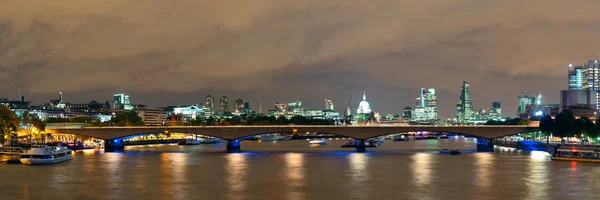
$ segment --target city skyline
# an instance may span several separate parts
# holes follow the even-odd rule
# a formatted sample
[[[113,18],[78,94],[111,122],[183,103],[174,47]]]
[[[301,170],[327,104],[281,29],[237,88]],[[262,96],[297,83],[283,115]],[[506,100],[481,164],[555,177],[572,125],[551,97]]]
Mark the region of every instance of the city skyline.
[[[20,2],[0,9],[0,33],[4,34],[0,47],[0,79],[7,84],[0,85],[0,96],[17,96],[17,87],[32,102],[45,102],[47,97],[62,89],[75,102],[83,102],[122,92],[130,94],[152,106],[198,102],[206,95],[241,97],[255,103],[263,99],[264,106],[279,101],[300,99],[313,108],[320,105],[320,99],[326,97],[343,104],[351,94],[356,97],[364,90],[368,90],[375,109],[400,112],[404,105],[411,105],[415,90],[424,86],[436,88],[440,100],[439,117],[454,115],[454,103],[460,94],[455,83],[466,79],[471,83],[475,107],[483,107],[497,101],[501,102],[508,117],[516,114],[517,96],[525,92],[542,91],[548,102],[559,103],[559,90],[566,89],[565,64],[598,58],[595,48],[599,41],[572,38],[594,38],[600,31],[590,27],[600,16],[584,12],[561,15],[565,10],[583,10],[600,4],[594,1],[578,2],[553,1],[499,2],[458,1],[446,2],[381,1],[377,3],[357,2],[315,2],[282,4],[277,1],[246,2],[241,5],[218,1],[215,6],[206,6],[203,2],[191,1],[181,4],[167,2],[140,7],[133,4],[107,4],[63,0],[55,2]],[[170,16],[169,23],[157,23],[164,12]],[[232,15],[214,17],[219,13],[237,13]],[[114,10],[128,10],[122,14]],[[97,30],[113,30],[105,33]]]

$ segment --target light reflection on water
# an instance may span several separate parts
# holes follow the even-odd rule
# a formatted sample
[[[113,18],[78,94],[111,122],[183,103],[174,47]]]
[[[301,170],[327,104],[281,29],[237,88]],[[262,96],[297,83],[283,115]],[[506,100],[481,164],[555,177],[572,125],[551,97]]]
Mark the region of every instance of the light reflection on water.
[[[243,199],[243,196],[238,194],[242,192],[246,189],[247,164],[247,155],[240,153],[225,154],[226,162],[224,166],[224,170],[227,174],[226,181],[226,185],[229,191],[227,193],[229,199]]]
[[[349,166],[350,170],[349,172],[351,188],[354,188],[351,192],[354,197],[361,199],[365,199],[369,196],[368,191],[368,187],[366,185],[370,178],[369,173],[368,166],[369,156],[364,153],[353,153],[348,155]]]
[[[475,159],[476,178],[477,182],[477,186],[478,186],[485,190],[489,189],[492,185],[492,178],[494,171],[493,166],[494,168],[494,155],[491,153],[478,153],[474,154]]]
[[[286,165],[285,172],[287,180],[284,182],[287,186],[286,199],[293,200],[298,200],[305,199],[304,193],[300,192],[302,187],[304,187],[305,182],[304,177],[304,154],[296,153],[286,153],[284,156]]]
[[[548,184],[549,176],[548,178],[547,163],[549,154],[547,152],[537,151],[531,151],[530,158],[528,164],[528,176],[526,180],[527,190],[527,199],[535,200],[540,199],[538,200],[548,199],[547,194],[549,185]]]

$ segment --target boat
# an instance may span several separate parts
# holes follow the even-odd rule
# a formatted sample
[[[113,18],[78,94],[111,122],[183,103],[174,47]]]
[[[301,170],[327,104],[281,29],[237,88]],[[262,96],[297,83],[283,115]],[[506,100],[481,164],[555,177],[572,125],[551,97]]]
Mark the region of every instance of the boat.
[[[449,136],[444,134],[445,135],[441,135],[440,134],[439,139],[449,139]]]
[[[393,141],[408,141],[411,139],[406,135],[400,135],[402,136],[398,136],[393,139]]]
[[[190,139],[184,139],[186,140],[182,140],[178,142],[178,145],[198,145],[200,144],[200,140]]]
[[[438,137],[434,135],[422,135],[420,136],[415,136],[414,139],[417,140],[425,140],[434,139],[438,139]]]
[[[23,154],[21,154],[20,158],[20,162],[23,164],[31,165],[52,164],[64,161],[70,160],[73,158],[72,153],[73,152],[66,147],[60,146],[36,145],[33,145],[30,150],[25,150]]]
[[[280,136],[276,134],[272,134],[274,135],[264,135],[260,137],[261,139],[259,140],[264,141],[276,141],[280,140],[284,138],[283,136]]]
[[[309,143],[312,144],[326,144],[327,142],[327,140],[310,140]]]
[[[439,151],[440,154],[455,155],[460,155],[461,153],[458,149],[454,150],[443,149]]]
[[[600,152],[598,147],[562,147],[558,146],[554,153],[551,157],[551,160],[568,161],[591,162],[600,162]]]
[[[379,146],[379,143],[375,140],[366,140],[365,143],[365,147],[375,147]],[[356,142],[353,140],[349,140],[349,141],[341,146],[343,148],[352,147],[356,147]]]

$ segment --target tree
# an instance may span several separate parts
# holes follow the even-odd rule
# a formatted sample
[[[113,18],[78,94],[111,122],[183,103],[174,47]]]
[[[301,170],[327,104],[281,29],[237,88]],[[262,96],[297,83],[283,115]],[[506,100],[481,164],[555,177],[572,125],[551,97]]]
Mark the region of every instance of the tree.
[[[5,137],[15,133],[17,130],[18,125],[19,127],[20,120],[16,113],[11,110],[6,106],[2,105],[0,105],[0,144],[3,144],[5,141]]]
[[[111,124],[117,126],[140,126],[144,125],[142,118],[138,116],[138,114],[134,111],[130,111],[128,112],[122,112],[116,113],[116,114],[111,120]]]
[[[554,122],[551,116],[549,115],[545,115],[545,116],[541,118],[539,126],[541,132],[546,135],[547,139],[547,145],[549,142],[550,133],[554,130]]]
[[[42,138],[43,138],[43,135],[46,126],[46,122],[43,121],[37,117],[37,115],[32,114],[27,111],[26,111],[22,113],[21,120],[22,127],[25,128],[27,135],[29,136],[30,142],[33,135],[36,134]]]
[[[592,136],[593,133],[595,128],[594,122],[587,117],[586,116],[583,116],[577,120],[583,121],[581,123],[581,134],[585,135],[583,136],[588,136],[588,137]]]
[[[564,137],[568,136],[568,134],[572,131],[573,123],[565,112],[562,112],[558,114],[555,119],[555,125],[554,134],[562,139]]]

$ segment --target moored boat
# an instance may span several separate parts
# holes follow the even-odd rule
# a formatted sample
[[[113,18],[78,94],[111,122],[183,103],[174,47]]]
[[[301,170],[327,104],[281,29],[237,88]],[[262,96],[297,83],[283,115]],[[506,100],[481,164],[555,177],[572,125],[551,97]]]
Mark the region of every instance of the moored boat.
[[[454,150],[443,149],[438,152],[441,154],[456,155],[460,155],[461,153],[458,149]]]
[[[62,146],[35,145],[33,145],[30,149],[25,151],[21,154],[20,161],[22,164],[35,165],[48,164],[52,164],[64,161],[71,160],[72,158],[72,151]]]
[[[591,162],[600,162],[600,147],[594,146],[587,147],[563,146],[559,146],[551,157],[552,160],[567,161]]]
[[[326,144],[327,142],[327,140],[310,140],[309,143],[312,144]]]

